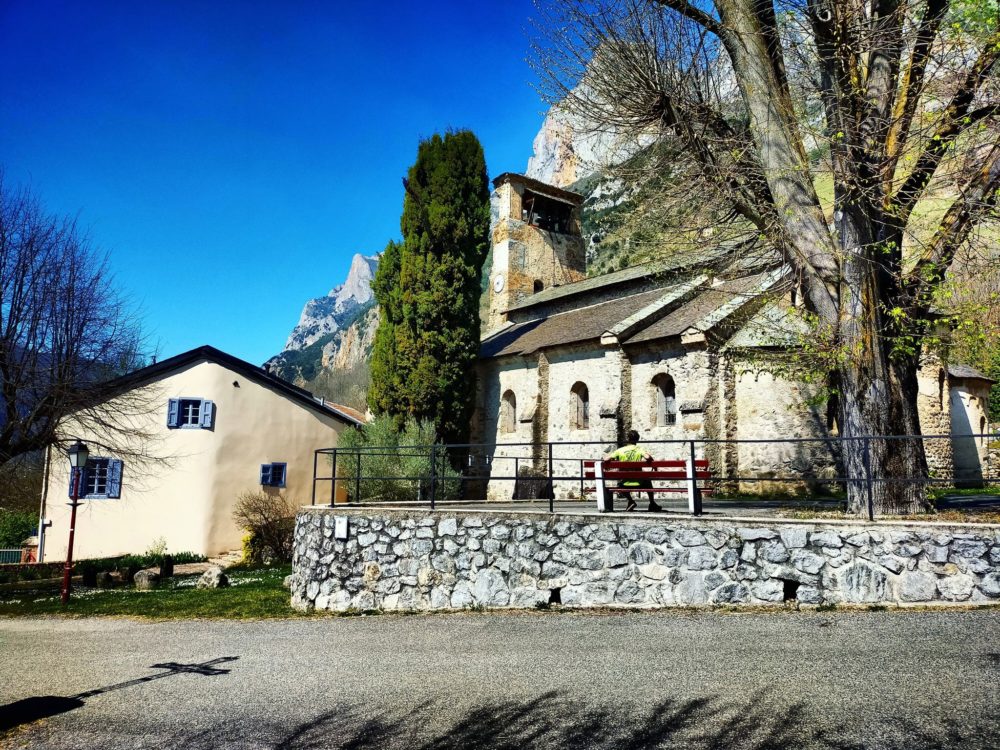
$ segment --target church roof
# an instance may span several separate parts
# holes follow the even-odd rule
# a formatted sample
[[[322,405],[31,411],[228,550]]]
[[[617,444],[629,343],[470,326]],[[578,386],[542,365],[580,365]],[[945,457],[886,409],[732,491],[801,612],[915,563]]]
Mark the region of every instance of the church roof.
[[[505,172],[493,180],[494,189],[507,182],[519,182],[531,190],[570,204],[579,206],[584,201],[584,196],[578,193],[543,182],[519,173]]]
[[[537,320],[518,323],[500,330],[483,341],[481,345],[480,356],[486,358],[517,354],[528,354],[547,347],[571,344],[599,338],[611,327],[635,313],[665,294],[663,287],[556,314]]]
[[[810,329],[803,317],[787,307],[771,302],[762,308],[748,320],[726,343],[726,349],[784,347],[800,346],[804,337],[809,334]]]
[[[774,273],[765,273],[729,281],[705,291],[632,336],[624,343],[631,344],[678,336],[689,329],[693,328],[703,332],[712,329],[716,324],[750,300],[755,298],[776,280]]]
[[[484,358],[529,354],[545,348],[574,344],[597,339],[622,327],[630,332],[620,343],[631,344],[678,336],[692,328],[703,332],[709,330],[780,280],[786,272],[778,270],[727,281],[718,286],[701,290],[693,283],[676,283],[551,315],[539,319],[514,324],[498,331],[481,342],[480,356]],[[648,316],[649,323],[644,325],[639,318]]]
[[[964,364],[950,364],[948,367],[948,374],[953,377],[960,378],[978,379],[990,382],[998,382],[972,367]]]
[[[692,273],[699,267],[711,264],[732,252],[732,248],[725,245],[719,245],[702,251],[678,254],[662,260],[630,267],[614,272],[587,278],[579,281],[552,287],[526,297],[516,304],[511,306],[508,311],[523,310],[550,302],[605,289],[612,286],[647,280],[655,281],[659,275],[688,268]]]

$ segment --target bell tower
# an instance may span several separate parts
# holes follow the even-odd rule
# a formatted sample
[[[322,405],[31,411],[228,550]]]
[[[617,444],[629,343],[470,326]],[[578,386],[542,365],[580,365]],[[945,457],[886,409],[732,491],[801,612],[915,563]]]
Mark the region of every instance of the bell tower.
[[[518,174],[504,173],[494,180],[494,192],[491,198],[491,229],[492,263],[489,282],[489,317],[484,333],[492,333],[509,321],[507,310],[550,288],[583,279],[586,274],[586,251],[581,232],[581,208],[583,196]]]

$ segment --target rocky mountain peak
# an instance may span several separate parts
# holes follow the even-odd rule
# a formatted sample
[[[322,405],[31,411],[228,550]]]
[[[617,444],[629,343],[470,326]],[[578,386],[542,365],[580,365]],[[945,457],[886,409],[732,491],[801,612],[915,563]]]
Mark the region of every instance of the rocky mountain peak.
[[[322,338],[337,331],[349,320],[353,320],[359,308],[370,302],[374,298],[371,286],[380,256],[366,256],[354,254],[348,275],[344,283],[334,287],[326,296],[313,299],[305,304],[298,323],[292,331],[286,343],[284,351],[301,350]]]

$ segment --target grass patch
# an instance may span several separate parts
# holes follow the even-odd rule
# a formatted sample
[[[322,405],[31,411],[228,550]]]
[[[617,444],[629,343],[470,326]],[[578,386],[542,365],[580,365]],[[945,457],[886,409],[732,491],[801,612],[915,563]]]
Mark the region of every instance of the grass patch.
[[[1000,484],[996,485],[991,484],[978,488],[934,487],[929,489],[928,494],[931,498],[937,500],[955,496],[961,497],[994,496],[1000,497]]]
[[[226,570],[232,586],[218,589],[197,589],[195,585],[199,576],[177,576],[162,582],[160,588],[150,591],[140,591],[127,587],[107,590],[82,587],[75,587],[69,606],[61,606],[59,586],[34,589],[3,592],[0,596],[0,615],[9,617],[59,615],[64,616],[126,616],[161,620],[203,618],[238,619],[279,618],[309,616],[291,608],[289,592],[283,586],[283,579],[292,571],[289,565],[267,568],[236,567]]]

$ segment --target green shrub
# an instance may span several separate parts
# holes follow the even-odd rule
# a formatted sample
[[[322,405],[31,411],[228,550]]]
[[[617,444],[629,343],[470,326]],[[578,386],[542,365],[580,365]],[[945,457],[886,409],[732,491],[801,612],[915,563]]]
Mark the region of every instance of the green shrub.
[[[402,430],[398,429],[392,416],[382,415],[359,428],[344,431],[339,438],[337,476],[346,479],[347,492],[356,502],[354,477],[357,473],[359,454],[361,471],[360,494],[362,501],[396,501],[425,499],[431,474],[431,450],[436,441],[435,428],[430,420],[419,422],[412,418],[407,420]],[[449,466],[445,456],[438,452],[436,462],[436,499],[453,499],[459,496],[461,489],[461,476]]]
[[[31,511],[15,511],[0,509],[0,548],[15,548],[20,546],[24,539],[35,534],[37,530],[38,514]]]

